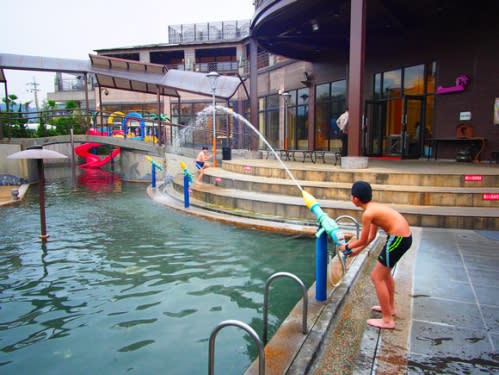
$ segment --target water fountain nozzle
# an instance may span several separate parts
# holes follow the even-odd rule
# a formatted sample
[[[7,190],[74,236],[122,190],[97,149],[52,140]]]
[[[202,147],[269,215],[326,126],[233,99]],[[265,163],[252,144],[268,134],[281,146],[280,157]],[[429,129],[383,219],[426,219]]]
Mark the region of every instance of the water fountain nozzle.
[[[309,193],[303,190],[302,194],[305,204],[316,217],[320,227],[316,234],[316,237],[320,237],[324,231],[337,245],[343,245],[346,243],[344,233],[339,227],[336,221],[328,216],[321,208],[315,197]],[[343,253],[347,256],[349,254]]]
[[[146,155],[145,158],[145,160],[149,161],[152,165],[161,171],[163,171],[163,166],[156,161],[150,156]]]
[[[192,175],[188,169],[184,161],[180,161],[180,166],[184,174],[184,177],[187,177],[189,184],[192,183]]]

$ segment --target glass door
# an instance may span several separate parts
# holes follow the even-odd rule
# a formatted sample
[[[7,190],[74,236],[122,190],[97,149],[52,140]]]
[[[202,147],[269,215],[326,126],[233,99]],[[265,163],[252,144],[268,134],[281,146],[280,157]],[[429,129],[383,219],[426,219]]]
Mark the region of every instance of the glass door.
[[[425,115],[426,111],[425,98],[424,96],[415,96],[407,95],[403,97],[402,135],[401,133],[402,139],[401,145],[402,145],[401,153],[403,158],[418,158],[423,154],[424,142],[424,129],[426,129]]]
[[[363,128],[363,153],[367,156],[381,156],[383,153],[383,145],[385,133],[386,113],[386,101],[366,101]]]

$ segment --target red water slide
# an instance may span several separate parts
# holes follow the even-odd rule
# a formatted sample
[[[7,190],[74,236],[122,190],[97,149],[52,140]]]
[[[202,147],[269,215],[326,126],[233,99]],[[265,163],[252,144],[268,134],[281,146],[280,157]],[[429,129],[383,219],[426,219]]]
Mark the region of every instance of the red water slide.
[[[108,155],[101,159],[101,157],[90,152],[91,149],[101,146],[101,144],[97,143],[86,143],[74,148],[77,155],[85,159],[86,161],[85,163],[80,165],[79,167],[84,169],[87,168],[99,168],[106,164],[120,153],[120,147],[116,148]]]

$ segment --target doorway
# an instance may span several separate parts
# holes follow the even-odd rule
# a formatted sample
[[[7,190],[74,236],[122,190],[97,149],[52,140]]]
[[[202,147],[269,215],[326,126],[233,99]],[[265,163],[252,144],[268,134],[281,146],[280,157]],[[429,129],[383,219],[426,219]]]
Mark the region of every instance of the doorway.
[[[384,100],[366,100],[365,107],[363,133],[363,153],[367,156],[388,156],[404,158],[418,158],[423,155],[426,124],[425,119],[426,108],[424,96],[405,95],[401,98],[395,98]]]
[[[423,153],[423,149],[425,134],[426,125],[425,118],[426,109],[424,96],[416,96],[406,95],[403,99],[403,112],[402,135],[402,151],[401,153],[403,158],[419,158]]]
[[[383,155],[383,147],[385,135],[386,111],[386,101],[376,101],[368,100],[365,105],[363,141],[364,153],[367,156],[379,156]]]

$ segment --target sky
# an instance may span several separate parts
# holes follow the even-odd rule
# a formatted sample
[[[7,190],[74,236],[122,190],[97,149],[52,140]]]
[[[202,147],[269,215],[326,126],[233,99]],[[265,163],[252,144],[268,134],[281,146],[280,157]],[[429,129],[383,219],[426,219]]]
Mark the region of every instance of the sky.
[[[99,49],[155,44],[168,42],[168,26],[173,25],[251,19],[254,12],[253,0],[82,0],[78,1],[58,0],[0,0],[0,6],[2,31],[0,35],[0,53],[4,53],[87,60],[88,55]],[[17,95],[19,104],[31,101],[34,108],[33,82],[37,83],[39,105],[46,99],[46,93],[53,91],[54,73],[44,73],[29,71],[4,70],[7,80],[8,93]],[[0,83],[0,98],[5,96],[4,85]]]

